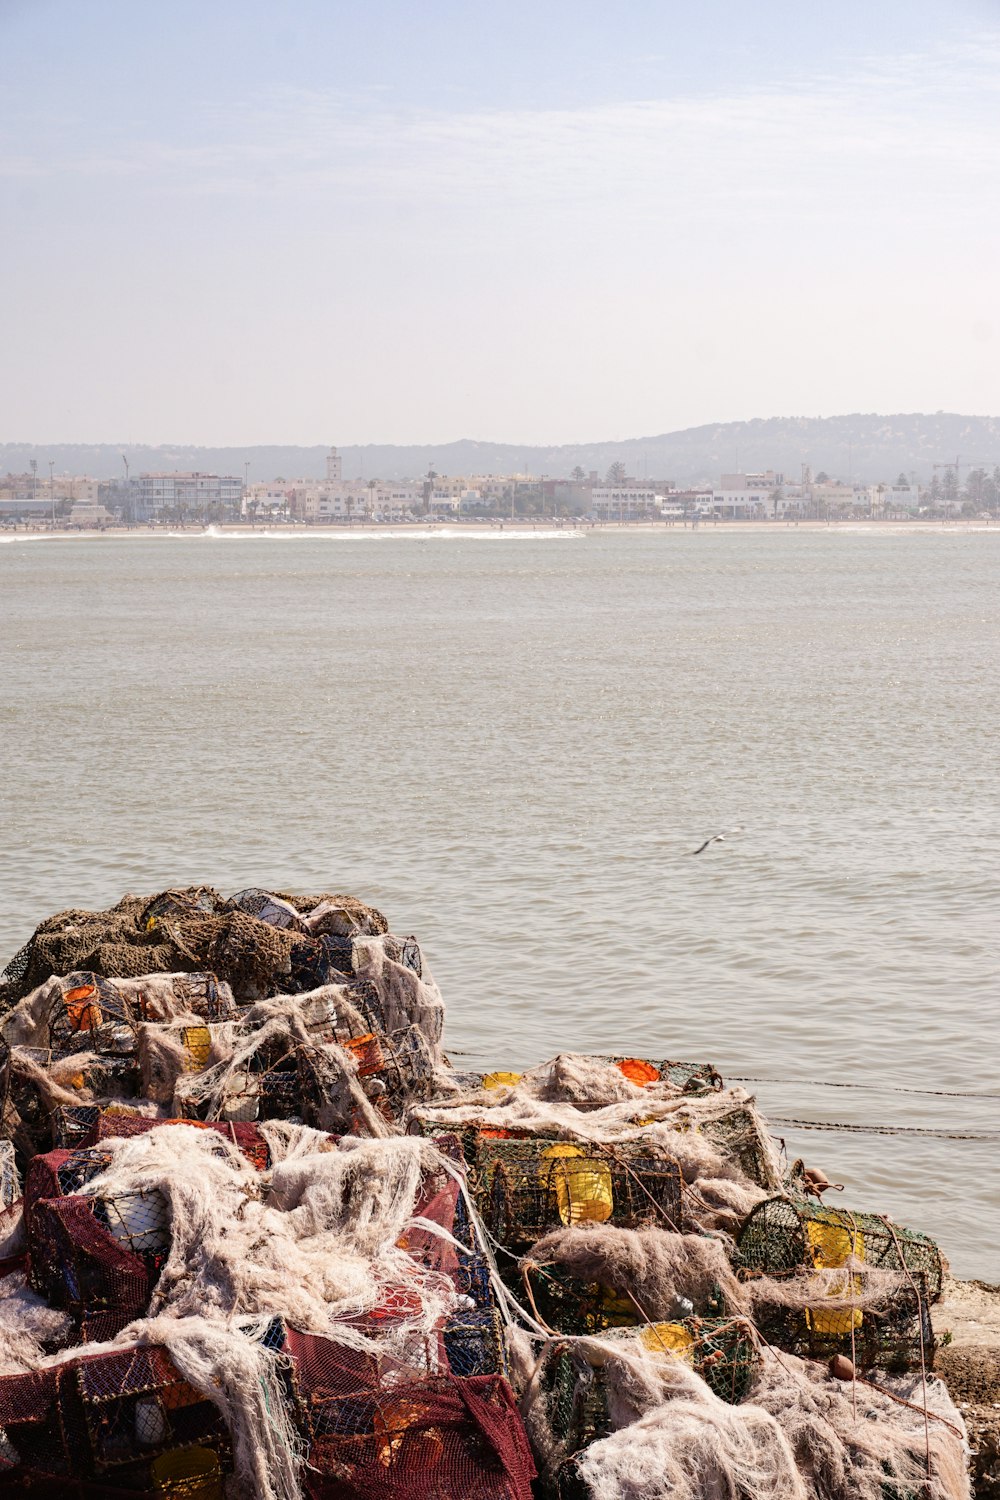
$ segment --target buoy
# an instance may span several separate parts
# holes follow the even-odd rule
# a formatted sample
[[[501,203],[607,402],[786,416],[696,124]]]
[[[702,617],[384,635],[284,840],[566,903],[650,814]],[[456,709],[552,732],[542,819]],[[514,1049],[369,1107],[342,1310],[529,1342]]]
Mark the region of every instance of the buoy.
[[[855,1366],[849,1358],[842,1354],[836,1354],[830,1359],[828,1368],[831,1376],[836,1379],[843,1381],[853,1381],[856,1376]]]

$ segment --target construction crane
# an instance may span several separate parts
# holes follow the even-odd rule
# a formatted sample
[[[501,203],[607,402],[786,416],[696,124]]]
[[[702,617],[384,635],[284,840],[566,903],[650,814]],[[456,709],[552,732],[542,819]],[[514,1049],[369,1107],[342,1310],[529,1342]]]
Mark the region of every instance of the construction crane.
[[[993,460],[984,460],[962,461],[959,454],[954,461],[949,461],[932,464],[933,469],[954,470],[956,477],[956,488],[959,488],[961,468],[971,469],[980,468],[989,468],[993,466]]]

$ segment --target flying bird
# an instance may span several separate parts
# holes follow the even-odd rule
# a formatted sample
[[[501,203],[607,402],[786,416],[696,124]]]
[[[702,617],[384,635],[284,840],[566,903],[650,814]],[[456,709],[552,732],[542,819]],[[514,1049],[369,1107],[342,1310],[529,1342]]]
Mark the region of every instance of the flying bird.
[[[705,840],[703,844],[693,851],[688,851],[692,855],[697,855],[701,853],[711,845],[717,842],[725,841],[726,836],[726,832],[720,832]],[[729,830],[730,833],[742,832],[742,824]]]
[[[725,836],[722,832],[709,838],[698,848],[689,852],[693,855],[697,855],[701,853],[713,843],[724,841]]]

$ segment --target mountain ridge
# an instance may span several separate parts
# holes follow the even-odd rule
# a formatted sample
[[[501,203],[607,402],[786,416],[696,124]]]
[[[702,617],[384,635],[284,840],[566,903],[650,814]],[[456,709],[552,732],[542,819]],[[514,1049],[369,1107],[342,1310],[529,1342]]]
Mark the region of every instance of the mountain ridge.
[[[962,460],[962,467],[1000,465],[1000,417],[941,413],[852,413],[829,417],[774,417],[710,424],[628,439],[549,445],[500,443],[464,438],[441,444],[339,444],[345,478],[399,479],[424,475],[431,465],[440,474],[527,472],[552,478],[567,478],[575,467],[603,476],[612,463],[624,462],[631,478],[673,479],[680,484],[717,483],[721,473],[773,468],[798,479],[802,464],[843,479],[867,482],[894,480],[901,471],[928,482],[935,466]],[[251,480],[323,478],[328,445],[36,444],[0,443],[0,472],[25,472],[34,458],[41,480],[46,479],[50,460],[59,475],[70,473],[105,479],[123,474],[123,452],[133,473],[161,470],[197,470],[242,475],[248,461]]]

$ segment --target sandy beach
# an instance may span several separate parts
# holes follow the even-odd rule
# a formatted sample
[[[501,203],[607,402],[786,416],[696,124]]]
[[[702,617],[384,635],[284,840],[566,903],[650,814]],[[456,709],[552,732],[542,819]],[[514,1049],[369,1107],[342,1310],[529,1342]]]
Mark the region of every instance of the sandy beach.
[[[854,519],[839,521],[745,521],[593,522],[564,518],[518,518],[513,521],[423,521],[340,525],[275,522],[271,523],[223,523],[204,525],[110,526],[98,528],[53,528],[49,526],[23,526],[0,529],[0,541],[45,537],[53,539],[218,535],[297,536],[347,537],[365,535],[385,537],[440,533],[464,536],[537,533],[610,534],[622,533],[679,534],[686,532],[758,535],[833,532],[895,535],[1000,533],[1000,522],[978,518],[943,520],[876,520]]]

